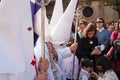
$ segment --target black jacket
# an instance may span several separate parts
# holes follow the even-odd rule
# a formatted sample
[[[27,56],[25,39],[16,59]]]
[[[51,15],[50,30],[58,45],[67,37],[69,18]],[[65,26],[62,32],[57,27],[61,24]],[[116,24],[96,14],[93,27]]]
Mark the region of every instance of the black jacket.
[[[76,55],[78,58],[80,62],[81,58],[86,57],[90,58],[90,59],[94,57],[92,55],[91,57],[91,52],[96,48],[94,47],[98,45],[98,38],[94,37],[96,38],[90,38],[92,39],[88,38],[82,37],[84,38],[80,38],[78,41],[78,47],[76,51]]]

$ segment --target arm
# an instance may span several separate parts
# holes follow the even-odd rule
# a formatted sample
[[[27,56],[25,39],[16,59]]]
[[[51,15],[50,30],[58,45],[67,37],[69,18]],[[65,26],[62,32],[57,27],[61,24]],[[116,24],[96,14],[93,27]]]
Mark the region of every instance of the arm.
[[[78,43],[73,43],[70,47],[71,52],[75,52],[78,46]]]
[[[99,76],[96,72],[92,71],[91,73],[91,77],[93,77],[97,80],[98,80]]]
[[[35,80],[47,80],[47,72],[41,72],[43,73],[38,73],[38,75],[37,75]]]
[[[47,71],[49,67],[49,63],[47,59],[45,58],[40,57],[40,59],[38,65],[38,72],[41,71],[39,72],[44,71],[46,72]]]
[[[70,56],[72,52],[75,52],[78,46],[78,43],[73,43],[70,47],[60,48],[56,49],[58,53],[58,56],[60,54],[62,58],[64,58],[68,56],[69,54]]]
[[[53,45],[50,41],[49,43],[48,41],[47,46],[50,54],[51,52],[56,59],[58,58],[58,54],[54,47],[53,46]]]
[[[49,67],[49,63],[47,59],[41,57],[38,64],[37,75],[35,80],[47,80],[48,72],[47,71]]]

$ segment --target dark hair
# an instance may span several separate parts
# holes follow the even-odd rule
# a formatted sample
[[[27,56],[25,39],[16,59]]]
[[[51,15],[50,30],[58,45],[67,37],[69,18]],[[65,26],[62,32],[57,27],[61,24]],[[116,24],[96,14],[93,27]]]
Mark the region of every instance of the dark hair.
[[[105,27],[106,29],[106,24],[104,19],[100,17],[101,18],[97,18],[96,21],[97,23],[97,19],[98,20],[102,21],[104,29]]]
[[[102,73],[104,73],[109,70],[110,70],[114,69],[112,67],[112,65],[109,59],[103,56],[101,56],[97,58],[96,63],[96,67],[97,65],[102,66]]]
[[[120,25],[119,27],[120,23],[119,21],[117,24],[117,30],[120,30]]]
[[[85,37],[89,37],[87,36],[88,34],[88,32],[94,31],[95,32],[94,37],[98,36],[97,35],[97,32],[96,25],[92,23],[90,23],[84,28],[83,33],[84,38]]]
[[[80,62],[81,63],[81,67],[93,67],[93,61],[87,58],[82,58]]]

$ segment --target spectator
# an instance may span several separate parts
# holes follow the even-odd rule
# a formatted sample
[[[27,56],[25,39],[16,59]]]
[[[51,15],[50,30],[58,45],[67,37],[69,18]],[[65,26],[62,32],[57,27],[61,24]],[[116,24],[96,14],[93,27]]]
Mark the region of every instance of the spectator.
[[[34,51],[33,46],[34,48],[33,41],[33,31],[31,15],[30,0],[3,0],[0,2],[0,6],[2,6],[0,9],[0,45],[0,50],[1,54],[0,59],[0,80],[34,80],[35,78],[38,80],[43,79],[41,80],[46,80],[47,70],[49,65],[47,60],[43,58],[40,59],[39,67],[40,71],[43,71],[44,69],[44,73],[41,73],[36,76],[36,69],[38,68],[37,66],[35,70],[35,63],[36,63],[34,55]]]
[[[80,62],[81,58],[82,58],[86,57],[93,60],[94,62],[95,60],[95,56],[93,55],[98,55],[102,52],[99,50],[95,49],[95,46],[99,45],[98,44],[98,38],[95,36],[97,36],[97,32],[96,25],[90,23],[90,24],[87,25],[83,32],[83,38],[80,38],[80,39],[78,43],[78,47],[76,52],[78,53],[76,54]]]
[[[97,18],[96,20],[96,24],[98,32],[97,36],[98,38],[98,45],[100,45],[102,49],[102,54],[100,55],[103,55],[107,53],[109,49],[110,45],[110,36],[111,34],[109,30],[107,28],[106,30],[105,22],[103,18]]]
[[[108,29],[111,33],[115,30],[115,26],[112,24],[110,24],[108,28]]]
[[[90,59],[86,58],[82,58],[80,63],[81,65],[80,64],[81,68],[79,76],[79,80],[89,80],[90,76],[90,73],[93,69],[93,63]]]
[[[112,46],[108,52],[107,55],[107,57],[111,57],[111,60],[113,64],[115,71],[118,76],[119,80],[120,78],[120,59],[119,55],[120,51],[116,51],[115,47],[116,47],[118,46],[114,45],[115,40],[120,40],[120,22],[118,22],[117,24],[117,28],[115,32],[114,30],[111,35],[111,39],[110,37],[111,41],[111,46]],[[117,52],[117,53],[116,54],[116,52]]]
[[[111,63],[108,59],[103,56],[99,57],[96,61],[96,67],[98,71],[98,74],[94,72],[91,73],[91,76],[93,76],[97,79],[95,80],[118,80],[118,78],[113,70]]]
[[[78,31],[78,37],[79,35],[78,39],[79,41],[79,37],[80,38],[84,37],[82,35],[84,29],[87,25],[88,24],[86,20],[82,19],[80,21],[79,19],[79,24],[77,29]]]

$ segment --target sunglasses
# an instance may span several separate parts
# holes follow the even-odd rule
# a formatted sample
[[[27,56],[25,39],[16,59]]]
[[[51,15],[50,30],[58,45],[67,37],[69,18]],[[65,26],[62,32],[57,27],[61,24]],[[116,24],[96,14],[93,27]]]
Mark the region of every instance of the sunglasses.
[[[104,23],[102,21],[98,21],[95,23]]]
[[[79,25],[80,25],[84,23],[79,23]]]

